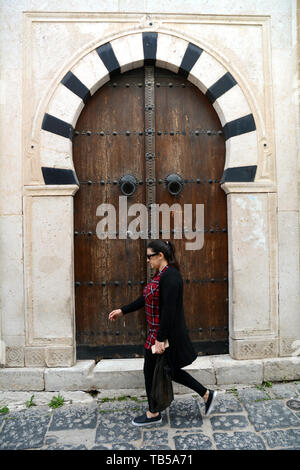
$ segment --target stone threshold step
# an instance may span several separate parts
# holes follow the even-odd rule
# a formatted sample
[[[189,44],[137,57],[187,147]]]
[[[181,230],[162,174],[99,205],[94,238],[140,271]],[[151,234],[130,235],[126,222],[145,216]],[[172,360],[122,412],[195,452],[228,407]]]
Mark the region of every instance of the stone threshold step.
[[[143,370],[144,358],[134,359],[112,359],[102,360],[96,364],[94,360],[81,360],[71,367],[49,368],[0,368],[0,391],[81,391],[119,389],[144,389],[144,381]],[[279,357],[263,359],[243,360],[235,360],[229,355],[217,355],[213,356],[198,357],[191,365],[183,368],[204,385],[251,384],[260,384],[265,381],[300,380],[300,357]],[[187,391],[186,387],[174,383],[174,393],[180,393]]]

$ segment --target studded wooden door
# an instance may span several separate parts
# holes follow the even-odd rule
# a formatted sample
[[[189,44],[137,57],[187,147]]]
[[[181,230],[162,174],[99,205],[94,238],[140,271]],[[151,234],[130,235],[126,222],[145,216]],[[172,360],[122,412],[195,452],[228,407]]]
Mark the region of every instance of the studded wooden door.
[[[142,288],[152,275],[146,262],[146,247],[151,235],[150,218],[147,235],[133,240],[120,223],[120,218],[127,212],[127,224],[138,216],[136,211],[130,216],[130,207],[137,203],[145,204],[150,214],[150,204],[179,204],[184,214],[184,203],[193,206],[193,229],[195,229],[195,204],[204,204],[204,244],[201,250],[186,250],[184,227],[180,239],[171,210],[170,238],[174,241],[184,283],[184,310],[190,335],[199,354],[215,354],[228,352],[227,214],[226,197],[219,184],[223,172],[225,159],[225,141],[220,122],[210,102],[198,89],[184,78],[167,70],[147,66],[114,77],[93,96],[82,112],[77,123],[73,143],[74,166],[81,186],[74,197],[74,228],[75,290],[77,358],[135,357],[142,355],[146,334],[146,327],[144,309],[129,314],[113,323],[108,322],[108,313],[142,295]],[[100,239],[96,228],[100,218],[97,208],[104,203],[110,204],[115,208],[116,220],[115,232],[105,239]],[[160,238],[169,238],[162,231],[162,220],[159,216]],[[127,204],[120,210],[120,195]],[[172,182],[172,175],[179,179]]]

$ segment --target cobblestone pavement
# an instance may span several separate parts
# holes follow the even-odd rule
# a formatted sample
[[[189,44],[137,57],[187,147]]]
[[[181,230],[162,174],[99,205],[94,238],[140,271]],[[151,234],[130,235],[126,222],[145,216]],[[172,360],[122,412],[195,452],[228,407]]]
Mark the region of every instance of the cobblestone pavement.
[[[136,393],[122,396],[110,394],[108,399],[104,391],[93,397],[87,393],[89,400],[85,402],[69,403],[55,409],[42,405],[12,409],[7,413],[0,413],[0,449],[30,449],[53,450],[67,449],[98,450],[211,450],[251,450],[300,449],[300,381],[284,383],[268,384],[261,386],[240,386],[236,385],[231,388],[214,387],[218,392],[215,408],[209,417],[204,417],[204,405],[202,399],[194,394],[176,395],[174,401],[168,409],[162,412],[163,420],[161,424],[137,428],[130,423],[135,416],[142,414],[147,408],[145,397]],[[3,405],[5,397],[0,395],[0,409],[6,409]],[[33,403],[40,392],[33,392]],[[48,395],[57,396],[58,392],[52,392]],[[6,403],[9,409],[11,403]]]

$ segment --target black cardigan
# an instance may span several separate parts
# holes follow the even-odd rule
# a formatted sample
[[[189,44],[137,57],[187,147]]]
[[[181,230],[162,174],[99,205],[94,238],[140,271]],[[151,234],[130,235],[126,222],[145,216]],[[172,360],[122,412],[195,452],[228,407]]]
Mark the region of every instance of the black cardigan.
[[[169,362],[172,368],[183,367],[190,364],[196,359],[197,355],[189,337],[184,316],[183,303],[183,281],[179,272],[172,264],[161,276],[159,282],[159,312],[160,322],[157,336],[157,340],[161,342],[168,338],[170,347],[167,349],[168,353]],[[124,315],[137,310],[141,308],[145,305],[145,300],[143,294],[130,304],[120,307]]]

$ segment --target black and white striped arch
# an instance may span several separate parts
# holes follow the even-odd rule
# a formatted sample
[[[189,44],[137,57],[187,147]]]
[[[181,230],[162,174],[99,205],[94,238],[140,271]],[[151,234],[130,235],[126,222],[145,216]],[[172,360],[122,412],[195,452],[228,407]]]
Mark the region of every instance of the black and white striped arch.
[[[74,128],[81,111],[94,93],[115,74],[148,64],[166,68],[184,76],[198,87],[207,97],[216,111],[222,124],[226,143],[226,160],[228,164],[221,181],[254,181],[257,162],[257,139],[255,122],[244,93],[234,78],[224,66],[211,55],[199,47],[183,39],[163,33],[151,32],[140,32],[116,39],[100,46],[85,56],[64,76],[53,95],[43,119],[41,133],[42,169],[45,184],[68,184],[77,182],[75,173],[73,180],[65,171],[59,174],[59,163],[66,156],[63,164],[72,153],[72,140]],[[55,171],[51,171],[55,167]]]

